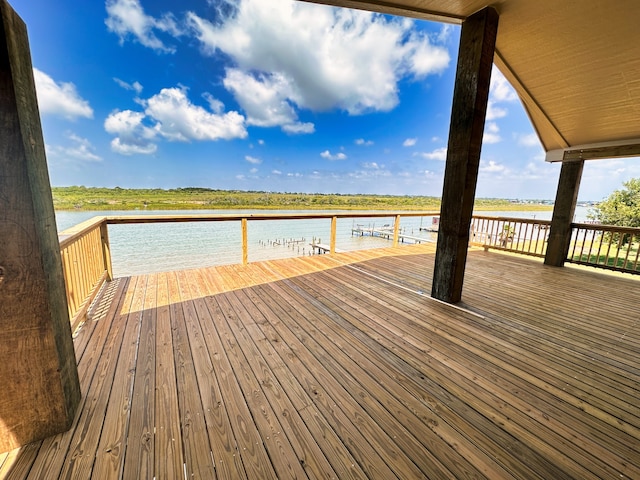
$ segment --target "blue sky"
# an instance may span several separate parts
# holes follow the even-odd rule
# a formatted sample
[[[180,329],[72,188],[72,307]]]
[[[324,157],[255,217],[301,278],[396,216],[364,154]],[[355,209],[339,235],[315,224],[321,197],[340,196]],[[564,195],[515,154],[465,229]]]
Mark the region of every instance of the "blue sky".
[[[224,189],[299,192],[441,195],[460,27],[283,0],[114,0],[98,1],[56,0],[12,0],[11,4],[27,24],[51,180],[54,186],[72,185],[168,188],[194,186]],[[544,153],[518,98],[499,72],[494,69],[477,192],[478,197],[525,198],[554,198],[560,166],[544,163]],[[640,175],[640,165],[635,160],[595,161],[586,166],[579,198],[600,200],[628,179]]]

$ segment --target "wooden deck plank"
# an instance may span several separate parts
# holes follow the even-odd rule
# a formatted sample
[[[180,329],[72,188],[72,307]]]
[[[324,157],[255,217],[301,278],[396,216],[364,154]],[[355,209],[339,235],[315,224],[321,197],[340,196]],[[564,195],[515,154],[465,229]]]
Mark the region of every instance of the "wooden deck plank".
[[[516,293],[513,288],[509,288],[509,295],[520,308],[513,307],[506,312],[501,308],[498,314],[509,317],[510,321],[502,326],[496,324],[492,325],[492,335],[501,335],[505,345],[522,347],[520,354],[534,357],[533,361],[539,362],[541,357],[546,355],[552,365],[553,371],[563,372],[564,376],[558,379],[558,385],[575,385],[580,389],[572,393],[578,397],[592,396],[596,398],[610,399],[609,387],[613,388],[617,396],[622,398],[629,405],[634,405],[633,399],[637,396],[637,384],[630,376],[635,369],[630,362],[634,355],[632,351],[623,356],[613,353],[613,345],[607,344],[606,339],[591,332],[591,339],[584,345],[581,340],[579,323],[584,317],[580,316],[580,321],[573,320],[560,308],[545,315],[546,320],[537,320],[534,325],[529,321],[516,321],[521,315],[522,306],[528,303],[532,308],[536,298],[523,296]],[[498,286],[487,285],[487,276],[482,280],[486,288],[497,290]],[[554,327],[558,324],[565,324],[564,332],[557,332]],[[516,338],[513,334],[514,328],[527,334]],[[542,298],[547,298],[551,290],[539,293]],[[617,412],[623,418],[628,417],[630,412]],[[562,349],[566,354],[558,358],[557,351]],[[617,342],[625,332],[618,331]],[[611,361],[616,356],[625,362]],[[603,355],[603,343],[609,352]],[[637,427],[637,420],[630,420]],[[494,316],[497,309],[492,306]],[[581,372],[580,376],[576,377],[576,372]],[[551,381],[546,376],[544,381]],[[593,305],[590,310],[597,308]]]
[[[362,345],[356,341],[348,349],[344,337],[339,335],[333,335],[317,323],[325,315],[317,310],[300,307],[295,310],[300,316],[298,326],[320,343],[327,354],[318,360],[326,367],[333,363],[331,370],[356,402],[367,412],[372,415],[389,436],[392,445],[396,446],[409,456],[423,474],[431,478],[448,478],[453,474],[436,459],[425,447],[433,447],[434,443],[427,445],[433,433],[426,425],[421,428],[419,419],[400,401],[381,388],[382,380],[373,378],[371,371],[376,369],[372,364],[368,364],[358,353]],[[287,305],[291,304],[285,288],[277,284],[271,284],[274,291],[262,289],[259,293],[260,300],[271,306],[278,319],[286,315]],[[477,470],[456,453],[457,458],[451,462],[457,467],[458,478],[472,478],[478,474]],[[425,442],[425,446],[416,444],[418,439]],[[387,377],[391,385],[396,383],[391,377]],[[327,357],[337,361],[327,361]],[[359,361],[350,359],[356,356]]]
[[[207,351],[208,355],[197,356],[197,376],[203,380],[199,382],[200,397],[202,402],[204,418],[206,422],[214,467],[218,478],[247,478],[229,416],[230,412],[227,407],[228,395],[223,395],[221,387],[229,383],[223,379],[232,374],[230,370],[219,368],[215,364],[215,360],[219,353],[215,351]],[[202,287],[202,283],[190,281],[188,285],[199,320],[203,342],[208,345],[207,337],[211,335],[211,330],[215,328],[214,322],[204,301],[199,292]],[[215,292],[218,287],[214,287]]]
[[[255,373],[249,364],[255,365],[260,363],[259,357],[248,360],[245,355],[245,350],[252,350],[247,346],[251,344],[241,331],[246,328],[243,321],[251,320],[238,318],[238,308],[243,308],[235,304],[233,293],[215,297],[224,315],[225,322],[217,324],[218,332],[227,348],[227,355],[249,408],[253,414],[254,421],[272,465],[278,478],[303,478],[307,476],[302,466],[289,437],[285,433],[281,423],[273,409],[260,385],[262,382],[257,378]]]
[[[556,438],[555,443],[559,445],[563,444],[563,438],[573,438],[574,442],[581,443],[580,449],[591,453],[580,463],[585,463],[595,455],[598,459],[602,454],[612,460],[612,455],[600,449],[598,444],[591,441],[591,435],[598,432],[597,427],[578,440],[575,435],[572,426],[565,427],[561,421],[556,421],[550,413],[551,405],[543,406],[541,411],[531,407],[539,401],[535,395],[544,395],[544,392],[536,391],[527,397],[526,389],[527,383],[518,381],[525,374],[527,366],[522,370],[515,370],[511,376],[507,372],[510,368],[509,360],[516,361],[512,358],[501,362],[494,357],[486,354],[488,345],[481,344],[475,350],[470,344],[481,334],[476,331],[456,331],[446,336],[447,331],[455,322],[451,322],[437,326],[437,331],[431,330],[439,335],[433,338],[441,341],[432,343],[431,355],[454,366],[452,358],[457,352],[461,357],[461,363],[455,366],[455,372],[462,373],[468,381],[472,381],[477,385],[482,386],[485,391],[492,389],[496,392],[504,392],[497,397],[502,397],[511,390],[518,390],[519,394],[511,403],[502,405],[503,412],[512,420],[516,419],[522,412],[526,412],[537,421],[546,424],[553,433],[552,438]],[[414,329],[404,328],[406,338],[416,338],[420,333]],[[504,381],[499,375],[493,374],[490,379],[485,379],[487,372],[497,371],[503,372]],[[464,349],[456,345],[456,339],[470,337],[464,343]],[[571,418],[571,410],[567,409],[560,418],[564,419]],[[570,458],[580,458],[580,454],[577,450]],[[566,446],[563,453],[570,454],[571,448]],[[543,419],[546,412],[550,419]],[[530,379],[529,384],[534,385],[535,381]],[[621,464],[617,464],[617,468],[622,468]],[[378,299],[383,292],[378,292]],[[479,392],[478,398],[483,398]],[[527,421],[525,416],[521,421]],[[396,315],[397,319],[403,318]],[[597,463],[597,459],[591,463]]]
[[[484,353],[490,350],[490,345],[483,345],[475,351],[474,355],[470,355],[468,344],[471,340],[467,339],[463,342],[467,345],[465,349],[457,351],[455,358],[468,358],[465,364],[456,365],[454,369],[456,373],[461,373],[469,379],[473,378],[475,384],[483,385],[483,371],[493,371],[497,368],[507,370],[510,365],[506,361],[502,364]],[[531,398],[526,404],[515,397],[514,405],[505,404],[501,408],[509,418],[513,419],[517,417],[519,411],[516,405],[520,405],[523,411],[528,410],[530,415],[537,420],[547,424],[552,433],[548,433],[552,438],[556,438],[556,443],[562,443],[560,433],[564,430],[570,438],[571,433],[562,428],[562,424],[551,419],[543,420],[544,412],[531,408],[535,403]],[[443,339],[438,353],[438,343],[432,343],[430,354],[452,365],[450,357],[457,347],[453,344],[444,342],[443,331],[454,322],[449,322],[440,327],[433,333],[439,333],[434,339]],[[520,396],[524,396],[525,383],[517,383],[521,377],[527,375],[526,370],[520,370],[515,372],[512,377],[508,378],[507,382],[515,382],[517,385],[511,386],[507,383],[504,387],[499,378],[492,375],[491,380],[486,382],[494,391],[501,392],[500,387],[505,388],[502,391],[503,395],[511,389],[520,390]],[[577,458],[584,457],[584,464],[593,455],[603,454],[596,443],[590,441],[590,435],[587,434],[580,439],[573,438],[574,443],[584,443],[576,450],[572,456]],[[461,333],[457,332],[449,336],[446,340],[469,337],[474,339],[473,332]],[[419,338],[421,332],[414,330],[406,330],[406,339]],[[464,365],[476,366],[485,364],[486,366],[471,373]],[[385,306],[385,310],[393,309],[393,305],[390,303]],[[481,391],[477,393],[478,398],[483,398]],[[385,293],[381,290],[376,298]],[[615,468],[624,468],[620,463]],[[590,463],[598,463],[597,458]],[[564,418],[570,413],[564,412]],[[599,468],[606,468],[603,464]],[[334,274],[333,281],[337,280]],[[395,316],[398,321],[401,317]],[[571,447],[566,447],[569,452]],[[359,294],[365,294],[362,290]],[[528,421],[524,417],[523,422]]]
[[[168,275],[169,299],[171,303],[170,314],[173,337],[174,359],[176,367],[176,378],[181,427],[182,443],[187,478],[216,478],[214,459],[219,463],[219,468],[221,472],[229,471],[225,462],[217,459],[217,452],[215,441],[208,432],[209,428],[213,432],[217,423],[211,423],[207,429],[207,418],[210,408],[205,409],[201,397],[201,390],[208,391],[205,381],[198,382],[196,367],[200,368],[201,356],[197,353],[201,347],[199,343],[195,341],[192,345],[189,340],[189,333],[194,327],[191,323],[194,319],[185,315],[177,274],[173,272]],[[213,446],[213,458],[211,452]]]
[[[184,475],[184,464],[180,415],[178,404],[177,382],[174,355],[167,274],[158,274],[156,345],[155,358],[156,362],[155,369],[156,375],[155,388],[155,465],[154,476],[158,479],[178,479]]]
[[[383,324],[371,319],[375,315],[361,303],[354,306],[346,297],[335,297],[334,304],[328,303],[327,313],[336,312],[352,324],[345,329],[358,339],[359,350],[366,357],[379,360],[381,365],[393,368],[393,379],[391,385],[396,385],[410,392],[421,404],[413,404],[414,411],[423,412],[420,419],[444,442],[435,448],[440,458],[448,459],[446,464],[462,468],[454,474],[459,477],[464,474],[464,462],[447,453],[446,448],[455,448],[464,458],[468,459],[489,478],[497,478],[504,476],[504,472],[495,463],[495,453],[506,446],[514,447],[513,437],[506,437],[499,431],[494,431],[490,423],[480,422],[476,431],[466,429],[458,431],[456,427],[457,414],[449,414],[450,408],[455,407],[458,412],[464,411],[468,422],[478,421],[478,416],[474,416],[467,406],[453,398],[441,384],[433,382],[423,371],[412,368],[397,348],[406,342],[401,331],[385,327],[386,323],[394,324],[397,320],[396,316]],[[531,456],[526,456],[525,469],[519,476],[533,478],[537,475],[527,464],[532,462]],[[493,445],[490,454],[477,449],[474,443]],[[325,298],[307,287],[304,293],[315,297],[316,302],[320,302]],[[321,292],[324,285],[315,278],[313,284]],[[405,404],[412,405],[411,399],[403,398]],[[384,372],[378,372],[377,378],[384,378]],[[527,450],[520,447],[516,449],[519,453]],[[307,280],[298,279],[295,283]]]
[[[229,305],[233,305],[234,311],[242,321],[241,328],[233,322],[228,323],[238,340],[242,339],[243,349],[251,360],[248,364],[252,369],[275,417],[279,419],[280,428],[287,438],[293,450],[291,456],[281,451],[276,455],[288,456],[290,460],[296,460],[309,478],[340,478],[322,452],[316,439],[309,432],[302,419],[291,402],[280,382],[262,353],[266,348],[267,339],[255,322],[264,318],[261,313],[243,293],[242,289],[226,296],[229,301]],[[303,408],[307,408],[309,402],[307,398],[306,404]],[[285,368],[284,363],[278,368]]]
[[[291,365],[298,362],[289,352],[285,353],[286,360],[280,357],[272,344],[283,345],[273,333],[267,338],[257,323],[266,324],[265,313],[250,301],[243,301],[243,291],[235,293],[241,305],[240,315],[248,315],[252,318],[251,322],[243,324],[261,355],[263,362],[260,372],[263,377],[260,381],[261,385],[277,412],[281,412],[282,421],[288,428],[287,434],[295,436],[301,445],[297,448],[296,453],[305,469],[311,478],[331,477],[335,471],[335,478],[365,478],[365,474],[357,465],[354,459],[345,449],[338,446],[339,439],[313,406],[313,403],[305,390],[291,370]]]
[[[312,337],[304,333],[292,322],[283,320],[290,312],[286,312],[283,317],[275,316],[276,321],[269,323],[288,345],[300,361],[300,371],[295,374],[308,379],[307,384],[311,389],[308,393],[317,407],[337,432],[344,443],[370,478],[393,478],[398,475],[405,478],[420,478],[422,474],[406,455],[391,442],[382,440],[388,436],[376,422],[367,421],[368,414],[362,410],[342,384],[337,381],[323,363],[322,359],[315,356],[317,352],[308,345],[314,342]]]
[[[226,438],[234,438],[236,453],[241,462],[241,466],[234,462],[227,461],[227,467],[234,466],[245,478],[276,478],[277,476],[270,462],[247,402],[227,354],[227,350],[218,333],[218,326],[225,320],[213,304],[206,303],[190,292],[190,278],[182,276],[180,284],[185,316],[193,318],[194,327],[190,330],[192,351],[201,353],[194,355],[194,361],[202,361],[202,375],[212,378],[212,387],[202,390],[203,402],[207,402],[211,392],[217,394],[212,400],[224,408],[233,434],[226,434]],[[202,316],[203,321],[198,322],[198,315]],[[196,348],[194,344],[196,338],[198,343]],[[227,450],[226,456],[231,452]],[[215,391],[219,388],[220,392]]]
[[[131,408],[124,465],[124,478],[148,479],[154,478],[155,388],[155,344],[157,317],[157,274],[150,274],[148,279],[144,297],[144,302],[139,334],[135,373],[131,402]]]
[[[114,378],[118,380],[114,383],[104,419],[104,423],[94,465],[93,474],[96,478],[107,479],[120,478],[122,474],[127,442],[128,427],[130,418],[132,392],[138,346],[139,332],[144,304],[147,277],[133,277],[129,285],[125,300],[114,320],[125,323],[125,330],[122,344],[116,367]]]

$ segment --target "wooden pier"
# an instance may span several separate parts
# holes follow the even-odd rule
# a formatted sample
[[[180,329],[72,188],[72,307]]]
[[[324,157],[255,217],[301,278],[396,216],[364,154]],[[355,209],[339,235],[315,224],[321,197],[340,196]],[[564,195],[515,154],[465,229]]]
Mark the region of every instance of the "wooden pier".
[[[310,246],[312,247],[312,251],[314,254],[316,253],[320,254],[329,253],[331,252],[331,246],[326,244],[320,243],[311,243]],[[342,250],[337,248],[333,251],[336,253],[344,253],[344,250]]]
[[[386,226],[377,228],[375,227],[365,227],[361,225],[356,225],[352,230],[352,235],[377,237],[392,241],[393,242],[395,226]],[[399,231],[397,237],[399,242],[406,243],[405,241],[410,241],[411,243],[418,244],[425,242],[432,242],[434,241],[429,239],[405,234]],[[422,228],[419,230],[427,230]]]

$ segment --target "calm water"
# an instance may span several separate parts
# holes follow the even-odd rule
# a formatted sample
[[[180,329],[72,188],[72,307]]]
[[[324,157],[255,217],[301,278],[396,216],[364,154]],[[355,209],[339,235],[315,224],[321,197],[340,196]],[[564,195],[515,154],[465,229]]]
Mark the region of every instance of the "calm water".
[[[201,222],[197,223],[110,225],[109,230],[114,276],[122,276],[216,265],[241,263],[241,222]],[[255,261],[291,257],[311,254],[310,244],[314,239],[319,243],[329,244],[330,232],[330,219],[314,220],[248,221],[249,262]],[[352,229],[358,225],[368,228],[393,225],[394,217],[384,218],[360,219],[339,219],[337,224],[336,243],[338,250],[355,250],[380,247],[391,244],[386,240],[375,237],[352,235]],[[58,231],[64,230],[96,215],[163,214],[175,215],[200,213],[207,214],[252,213],[239,210],[204,210],[200,211],[162,211],[56,212]],[[431,227],[432,218],[428,217],[407,217],[402,219],[401,230],[404,235],[419,237],[427,241],[436,241],[436,235],[419,229]],[[525,218],[551,219],[551,212],[481,212],[481,214]],[[575,217],[578,221],[586,219],[587,208],[579,208]],[[283,210],[268,213],[301,213]]]

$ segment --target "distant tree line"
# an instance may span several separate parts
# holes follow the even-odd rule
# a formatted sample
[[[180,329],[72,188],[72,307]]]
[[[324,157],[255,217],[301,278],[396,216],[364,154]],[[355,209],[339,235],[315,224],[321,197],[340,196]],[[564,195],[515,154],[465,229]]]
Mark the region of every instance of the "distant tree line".
[[[159,210],[193,209],[332,209],[419,210],[433,211],[440,209],[440,198],[432,196],[405,196],[358,194],[287,193],[260,191],[219,190],[200,187],[189,187],[170,189],[131,189],[118,187],[112,188],[73,186],[71,187],[53,187],[54,207],[58,210],[134,210],[138,209]],[[520,207],[509,200],[501,199],[476,199],[476,208],[487,210],[514,210]],[[528,204],[519,206],[527,210],[540,209],[549,209],[549,206]]]

